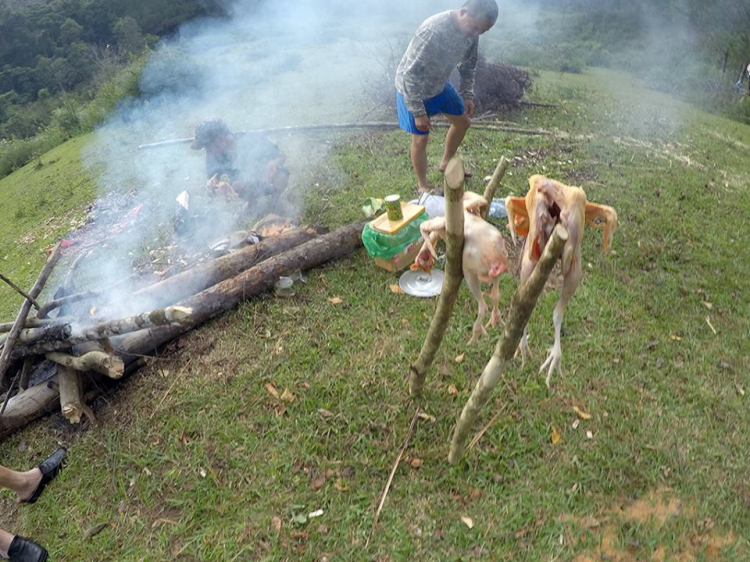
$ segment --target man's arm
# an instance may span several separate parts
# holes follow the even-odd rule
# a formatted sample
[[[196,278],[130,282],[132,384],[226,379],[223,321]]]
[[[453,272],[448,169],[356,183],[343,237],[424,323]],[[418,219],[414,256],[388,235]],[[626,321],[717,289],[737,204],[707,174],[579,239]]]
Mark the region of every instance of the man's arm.
[[[475,75],[478,57],[478,38],[475,39],[467,50],[462,61],[458,64],[458,68],[461,80],[459,95],[466,101],[474,99],[474,93]]]

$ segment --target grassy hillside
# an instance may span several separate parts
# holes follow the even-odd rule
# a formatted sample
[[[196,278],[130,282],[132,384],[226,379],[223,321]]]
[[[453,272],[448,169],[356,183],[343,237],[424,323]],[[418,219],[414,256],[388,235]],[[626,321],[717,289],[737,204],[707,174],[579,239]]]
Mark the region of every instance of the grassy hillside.
[[[90,141],[90,134],[74,139],[52,150],[13,174],[0,180],[0,197],[4,203],[0,206],[0,238],[2,245],[0,252],[0,265],[4,274],[23,286],[31,287],[46,258],[44,249],[55,243],[61,236],[77,226],[85,219],[85,207],[95,199],[96,181],[84,168],[79,159],[82,148]],[[0,317],[6,318],[17,312],[22,299],[11,293],[3,292],[0,298]]]
[[[552,339],[552,311],[558,294],[544,294],[530,323],[533,362],[510,370],[476,429],[493,422],[461,465],[451,469],[446,460],[451,429],[490,353],[498,332],[466,349],[477,307],[464,285],[456,312],[420,405],[429,416],[420,421],[396,476],[370,545],[365,548],[375,508],[417,405],[408,399],[405,378],[421,344],[436,302],[391,293],[398,276],[375,268],[365,253],[311,272],[294,299],[260,296],[171,346],[95,407],[102,425],[75,431],[53,415],[0,444],[4,465],[29,467],[59,442],[69,445],[70,464],[36,506],[16,508],[5,495],[0,525],[45,543],[56,560],[601,560],[746,560],[750,554],[750,472],[745,428],[749,425],[750,262],[746,259],[750,128],[694,109],[613,72],[589,71],[577,76],[542,73],[532,99],[560,104],[554,109],[529,109],[501,117],[521,124],[565,131],[569,137],[531,137],[472,131],[461,152],[475,172],[469,187],[477,191],[502,154],[514,161],[501,193],[523,194],[529,174],[540,173],[584,187],[590,200],[615,206],[621,221],[611,257],[602,257],[599,231],[587,230],[584,241],[585,276],[566,313],[563,340],[563,376],[554,376],[548,392],[537,370]],[[0,182],[7,270],[27,286],[43,260],[40,250],[79,216],[92,195],[91,182],[75,160],[86,139],[80,138],[45,157],[41,171],[28,167]],[[356,135],[339,141],[326,164],[308,173],[307,217],[335,226],[358,218],[363,197],[414,193],[406,137],[397,132]],[[53,213],[48,235],[9,252]],[[0,309],[5,317],[18,306],[7,289],[0,289]],[[500,285],[506,303],[517,280],[509,275]],[[574,405],[593,416],[575,428]],[[429,156],[436,164],[441,143],[437,134]],[[107,526],[92,538],[84,538],[85,531],[105,522]],[[283,401],[269,392],[269,386],[288,393]],[[552,443],[553,426],[563,440]]]

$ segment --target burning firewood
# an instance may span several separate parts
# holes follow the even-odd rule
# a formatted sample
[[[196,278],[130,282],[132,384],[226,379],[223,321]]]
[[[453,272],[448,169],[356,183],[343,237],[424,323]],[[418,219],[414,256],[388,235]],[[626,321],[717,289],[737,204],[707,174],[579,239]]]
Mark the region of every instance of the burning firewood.
[[[188,270],[180,280],[175,276],[144,290],[156,299],[175,299],[183,283],[194,292],[182,296],[178,306],[172,306],[131,317],[81,325],[68,318],[45,321],[40,325],[33,323],[34,329],[67,326],[71,329],[71,335],[57,340],[40,340],[31,345],[17,346],[13,351],[12,358],[33,357],[47,353],[58,365],[45,361],[33,367],[32,380],[42,375],[48,382],[33,386],[9,399],[5,415],[0,414],[0,439],[32,420],[49,412],[60,396],[58,386],[66,385],[61,406],[69,404],[66,415],[72,420],[79,419],[81,411],[91,417],[82,398],[82,389],[76,394],[75,378],[82,384],[80,372],[109,370],[108,376],[120,374],[118,359],[122,358],[125,375],[142,365],[142,358],[181,334],[236,306],[239,302],[272,288],[280,276],[288,275],[297,270],[306,271],[329,261],[348,255],[361,245],[361,233],[365,222],[357,222],[318,237],[313,229],[296,229],[216,260],[201,270],[197,266],[192,272],[197,279],[207,275],[203,280],[190,279]],[[116,352],[110,346],[103,350],[98,346],[114,336],[112,343]],[[100,392],[107,378],[96,383],[93,392]],[[61,384],[60,371],[70,368],[77,377],[63,373]],[[208,282],[214,282],[210,287],[195,289]],[[35,332],[23,337],[40,337]],[[269,257],[274,251],[281,251],[277,256]],[[73,352],[58,353],[68,348]],[[77,320],[91,322],[91,318]],[[234,256],[244,253],[241,259]]]
[[[63,339],[41,342],[28,346],[17,347],[12,354],[14,358],[23,357],[65,349],[84,342],[96,341],[127,333],[175,323],[180,324],[186,324],[191,323],[192,309],[184,306],[170,306],[165,308],[125,318],[103,322],[88,326],[78,327],[73,327],[71,335]]]

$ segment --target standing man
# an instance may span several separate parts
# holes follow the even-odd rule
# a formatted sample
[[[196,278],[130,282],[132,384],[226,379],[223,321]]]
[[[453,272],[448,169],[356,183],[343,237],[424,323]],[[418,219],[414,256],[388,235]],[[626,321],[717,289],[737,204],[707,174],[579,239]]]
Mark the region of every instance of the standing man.
[[[460,9],[443,12],[429,18],[419,27],[411,41],[399,65],[396,75],[397,105],[399,124],[402,129],[412,134],[411,159],[417,176],[419,193],[430,190],[427,178],[427,147],[431,126],[430,117],[437,114],[445,114],[451,124],[446,137],[446,146],[439,169],[444,172],[450,159],[454,156],[468,129],[474,108],[474,80],[478,54],[478,37],[494,25],[498,16],[498,7],[495,0],[468,0]],[[460,93],[447,81],[452,71],[458,65],[461,80]]]

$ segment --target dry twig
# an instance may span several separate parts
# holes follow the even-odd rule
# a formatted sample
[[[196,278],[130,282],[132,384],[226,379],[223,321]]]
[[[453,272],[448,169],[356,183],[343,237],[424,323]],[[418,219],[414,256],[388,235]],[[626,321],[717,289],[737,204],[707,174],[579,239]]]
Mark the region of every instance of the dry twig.
[[[420,407],[417,407],[414,415],[411,421],[407,435],[405,440],[392,468],[384,490],[381,497],[378,507],[375,514],[371,530],[365,545],[365,548],[367,548],[374,533],[380,514],[382,510],[388,493],[396,471],[400,463],[401,459],[407,448],[413,435],[416,423],[419,417]]]

